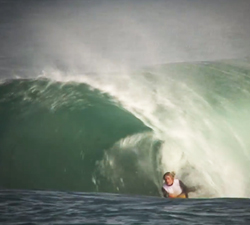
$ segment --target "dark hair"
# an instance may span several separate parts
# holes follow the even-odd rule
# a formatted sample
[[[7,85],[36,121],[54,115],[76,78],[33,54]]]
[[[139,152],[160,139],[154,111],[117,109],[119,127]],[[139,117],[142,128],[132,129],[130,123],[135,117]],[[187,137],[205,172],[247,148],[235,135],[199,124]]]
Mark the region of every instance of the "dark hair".
[[[175,176],[175,172],[173,171],[171,172],[166,172],[163,176],[163,180],[164,180],[166,176],[171,176],[173,179]]]

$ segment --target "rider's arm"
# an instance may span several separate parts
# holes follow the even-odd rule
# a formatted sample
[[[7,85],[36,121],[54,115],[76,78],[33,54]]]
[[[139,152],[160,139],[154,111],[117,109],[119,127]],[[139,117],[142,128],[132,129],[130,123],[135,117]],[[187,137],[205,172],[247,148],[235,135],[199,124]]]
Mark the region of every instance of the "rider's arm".
[[[162,187],[162,192],[164,197],[167,198],[169,197],[169,195],[167,191]]]

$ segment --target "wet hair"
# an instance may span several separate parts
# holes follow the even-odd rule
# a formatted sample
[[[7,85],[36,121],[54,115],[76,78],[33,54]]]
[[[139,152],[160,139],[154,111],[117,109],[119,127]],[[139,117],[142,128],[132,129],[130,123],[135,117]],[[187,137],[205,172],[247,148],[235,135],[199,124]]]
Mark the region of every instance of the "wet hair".
[[[163,180],[164,180],[166,176],[171,176],[173,179],[175,176],[175,172],[173,171],[171,172],[166,172],[163,176]]]

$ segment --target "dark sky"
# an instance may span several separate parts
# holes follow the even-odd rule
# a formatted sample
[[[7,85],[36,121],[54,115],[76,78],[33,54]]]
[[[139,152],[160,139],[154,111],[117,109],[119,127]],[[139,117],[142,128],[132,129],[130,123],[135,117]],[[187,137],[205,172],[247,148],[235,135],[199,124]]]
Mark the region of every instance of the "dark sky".
[[[84,68],[89,71],[95,71],[101,68],[107,70],[115,70],[121,67],[147,65],[180,61],[195,61],[245,57],[250,55],[250,0],[244,0],[154,0],[150,1],[144,0],[104,0],[100,1],[56,0],[33,1],[29,0],[23,1],[5,1],[0,2],[0,69],[12,67],[44,67],[50,65],[73,68],[78,67]]]

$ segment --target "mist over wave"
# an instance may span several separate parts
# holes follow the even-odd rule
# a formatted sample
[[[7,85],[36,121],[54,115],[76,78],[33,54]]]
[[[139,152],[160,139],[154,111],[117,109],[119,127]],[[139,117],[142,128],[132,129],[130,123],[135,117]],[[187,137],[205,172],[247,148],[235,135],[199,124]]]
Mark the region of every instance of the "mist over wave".
[[[106,72],[123,71],[129,68],[136,68],[151,65],[174,62],[197,61],[239,58],[250,56],[249,38],[250,34],[249,23],[250,3],[246,0],[231,1],[227,0],[194,1],[182,0],[132,1],[87,0],[83,1],[75,0],[74,3],[66,0],[42,1],[29,2],[20,0],[21,1],[1,1],[0,16],[1,22],[0,29],[2,34],[0,40],[1,44],[0,67],[0,77],[13,77],[17,76],[26,77],[32,77],[42,70],[52,66],[64,71],[78,70],[83,73],[92,72],[102,73]]]

